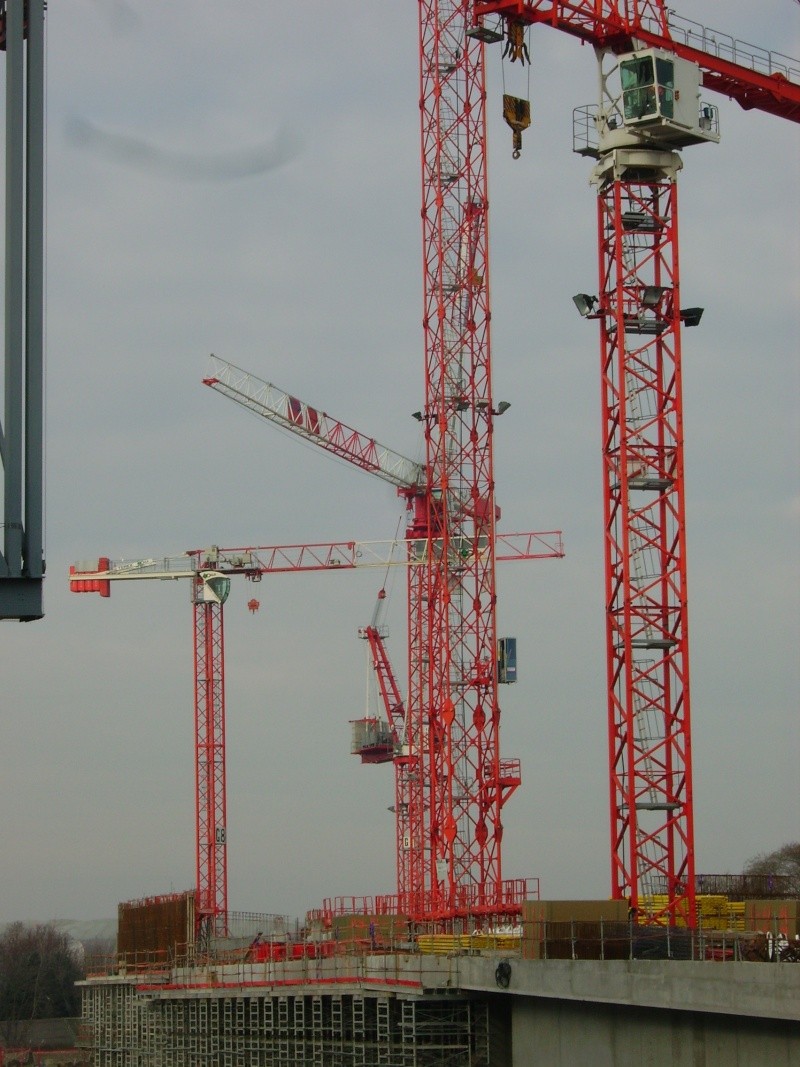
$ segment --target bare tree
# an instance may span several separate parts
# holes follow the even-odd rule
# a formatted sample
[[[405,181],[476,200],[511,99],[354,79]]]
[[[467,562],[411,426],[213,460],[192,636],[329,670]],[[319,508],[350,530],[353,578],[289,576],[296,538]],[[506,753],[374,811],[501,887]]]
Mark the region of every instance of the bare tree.
[[[758,854],[750,859],[745,865],[744,873],[766,876],[778,876],[786,881],[787,892],[792,895],[800,896],[800,842],[788,842],[772,852]]]
[[[18,922],[7,927],[0,937],[0,1036],[7,1045],[25,1044],[31,1020],[44,1018],[73,1017],[79,1013],[79,994],[74,985],[82,976],[80,964],[69,936],[50,924],[31,926]]]

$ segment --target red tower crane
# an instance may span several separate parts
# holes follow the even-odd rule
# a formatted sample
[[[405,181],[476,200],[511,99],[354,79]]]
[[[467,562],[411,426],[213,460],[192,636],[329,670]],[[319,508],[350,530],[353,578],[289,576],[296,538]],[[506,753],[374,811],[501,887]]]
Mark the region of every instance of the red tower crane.
[[[370,625],[359,629],[359,637],[366,641],[380,699],[387,720],[372,718],[353,721],[352,754],[358,755],[363,763],[393,763],[395,772],[395,798],[394,802],[396,863],[398,895],[407,894],[411,885],[410,877],[412,832],[419,833],[419,827],[413,827],[414,814],[420,810],[422,804],[421,753],[412,746],[410,725],[406,705],[389,658],[385,642],[389,628],[381,621],[387,603],[385,587],[380,589]]]
[[[409,574],[409,617],[420,629],[410,634],[409,701],[416,729],[429,739],[429,795],[425,806],[431,848],[423,883],[430,891],[434,910],[446,916],[478,911],[502,915],[513,901],[513,884],[505,881],[502,863],[502,809],[519,782],[518,763],[512,767],[500,759],[494,538],[497,518],[493,456],[495,402],[492,386],[486,154],[486,97],[483,43],[465,35],[472,18],[467,0],[420,0],[419,9],[423,279],[425,490],[415,520],[419,533],[442,540],[446,550],[463,538],[485,538],[491,547],[486,560],[459,561],[457,553],[445,550],[422,571]]]
[[[477,282],[465,284],[460,265],[453,263],[447,313],[456,322],[466,315],[458,341],[453,330],[441,328],[453,362],[441,370],[440,395],[415,416],[424,424],[429,458],[423,466],[380,444],[313,406],[215,356],[204,383],[251,411],[396,486],[409,507],[405,544],[408,566],[408,690],[402,725],[403,740],[395,752],[398,907],[401,913],[429,920],[516,914],[525,893],[524,880],[500,880],[501,807],[521,781],[519,760],[500,760],[494,568],[496,560],[563,556],[560,534],[497,534],[487,426],[509,405],[493,410],[485,348],[488,323],[481,321],[477,347],[482,359],[456,347],[476,333],[470,291]],[[377,628],[370,638],[376,669],[388,685],[391,672]],[[385,706],[399,743],[395,696]],[[443,433],[455,438],[437,443],[438,458],[431,467],[431,441]],[[481,262],[474,247],[468,245],[470,269]],[[480,228],[474,219],[464,239],[474,240]]]
[[[175,557],[114,562],[105,557],[89,562],[77,563],[70,567],[70,589],[79,593],[93,592],[108,598],[111,581],[134,580],[187,580],[191,581],[194,631],[194,677],[196,916],[198,940],[228,932],[225,722],[225,673],[223,607],[229,591],[231,575],[242,575],[252,581],[259,581],[264,574],[294,571],[347,570],[357,567],[385,567],[393,562],[394,542],[341,542],[311,545],[291,545],[251,548],[194,550]]]
[[[749,46],[675,15],[658,0],[530,0],[475,0],[470,33],[484,42],[504,40],[511,59],[526,59],[523,32],[528,25],[546,24],[594,45],[600,66],[602,98],[596,110],[576,110],[576,150],[597,160],[592,179],[598,190],[599,295],[575,297],[580,313],[601,322],[606,614],[612,897],[628,899],[640,916],[658,922],[695,922],[695,897],[681,375],[681,325],[697,325],[702,309],[681,307],[678,249],[677,173],[682,164],[676,148],[718,138],[716,108],[699,105],[698,84],[734,98],[743,106],[800,122],[800,65],[786,57]]]
[[[483,43],[466,33],[473,19],[469,0],[419,0],[419,28],[423,259],[424,403],[417,415],[425,431],[423,478],[404,490],[409,506],[408,541],[431,545],[425,565],[408,569],[408,661],[407,738],[421,761],[420,788],[410,802],[409,843],[406,869],[409,889],[397,903],[402,911],[444,921],[467,916],[497,917],[516,913],[521,905],[519,883],[504,879],[502,864],[503,807],[520,782],[518,761],[500,758],[496,610],[496,508],[493,457],[494,418],[506,408],[495,404],[491,375],[487,213],[485,85]],[[486,545],[486,552],[463,552],[471,544]]]
[[[257,583],[266,574],[307,571],[337,571],[398,566],[411,570],[427,567],[429,552],[441,552],[441,545],[421,540],[412,544],[406,541],[343,542],[192,550],[174,557],[113,561],[106,557],[70,566],[70,589],[77,593],[95,593],[108,598],[112,581],[188,579],[191,583],[194,624],[196,918],[198,939],[226,934],[228,919],[225,724],[225,670],[223,606],[228,597],[231,576],[240,576]],[[508,534],[500,538],[500,559],[515,560],[563,556],[559,533],[548,534]],[[486,543],[461,544],[461,553],[486,555]],[[408,774],[398,770],[398,790],[405,790]],[[406,815],[398,815],[398,835],[402,838]],[[384,658],[385,677],[392,678],[388,658]],[[398,769],[405,763],[398,753]]]

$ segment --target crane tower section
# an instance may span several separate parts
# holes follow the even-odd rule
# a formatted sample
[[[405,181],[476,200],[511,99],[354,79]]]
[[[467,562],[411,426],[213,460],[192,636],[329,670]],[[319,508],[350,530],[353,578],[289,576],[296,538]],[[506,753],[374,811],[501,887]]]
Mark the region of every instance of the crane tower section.
[[[603,426],[605,586],[612,835],[612,895],[628,898],[637,910],[640,896],[665,895],[674,911],[668,918],[694,921],[693,831],[691,777],[680,324],[677,260],[677,188],[673,175],[656,164],[648,174],[638,165],[635,179],[625,171],[601,184],[598,197],[598,223],[602,281],[601,357]]]
[[[600,320],[608,734],[609,740],[612,896],[628,899],[632,908],[658,922],[695,924],[692,792],[681,356],[681,326],[698,324],[702,310],[681,307],[678,244],[677,175],[683,163],[676,149],[718,138],[716,109],[699,101],[700,70],[694,63],[653,49],[643,49],[612,58],[612,70],[605,74],[603,52],[599,53],[603,99],[593,120],[598,139],[592,180],[598,191],[599,294],[597,298],[576,297],[579,310]],[[610,92],[611,76],[620,88]]]
[[[424,777],[429,794],[424,805],[425,835],[430,849],[420,857],[426,868],[420,883],[431,889],[433,913],[502,912],[503,890],[501,864],[502,806],[519,783],[518,763],[505,778],[499,754],[499,710],[497,694],[495,603],[495,512],[492,443],[493,404],[490,362],[484,45],[466,33],[471,24],[471,4],[463,0],[424,0],[419,4],[420,32],[425,379],[426,494],[414,520],[442,544],[423,571],[409,569],[409,696],[413,744],[422,746],[429,771]],[[484,557],[462,558],[452,549],[464,538],[485,538],[490,548]]]
[[[230,588],[230,578],[218,574],[201,576],[199,572],[193,580],[192,596],[194,619],[195,709],[196,856],[197,916],[200,936],[224,936],[227,932],[227,847],[225,725],[224,643],[223,606]]]

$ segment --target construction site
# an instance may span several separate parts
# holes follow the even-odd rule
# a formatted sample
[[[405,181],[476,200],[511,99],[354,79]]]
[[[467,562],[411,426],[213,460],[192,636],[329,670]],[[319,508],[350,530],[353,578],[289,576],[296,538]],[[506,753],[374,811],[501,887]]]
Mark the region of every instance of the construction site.
[[[177,555],[131,559],[96,554],[69,567],[72,593],[125,596],[125,583],[176,581],[189,592],[193,628],[195,881],[190,890],[120,902],[116,954],[92,963],[82,989],[82,1045],[97,1067],[248,1067],[254,1065],[516,1067],[527,1064],[797,1064],[800,1052],[800,902],[788,877],[705,874],[696,864],[690,697],[682,377],[682,333],[700,324],[704,308],[686,305],[680,291],[677,184],[684,150],[720,141],[719,102],[800,123],[800,61],[701,27],[655,0],[605,3],[501,0],[421,0],[418,5],[423,282],[421,403],[413,417],[424,434],[424,457],[411,458],[224,358],[213,356],[201,384],[291,436],[393,487],[405,512],[405,532],[385,540],[198,547]],[[598,100],[573,111],[573,151],[588,162],[597,212],[597,289],[573,296],[574,307],[599,333],[603,451],[602,484],[610,882],[604,899],[551,900],[534,875],[509,879],[503,861],[503,809],[523,785],[521,760],[501,752],[501,693],[517,683],[517,638],[499,630],[496,568],[566,556],[561,530],[505,532],[495,494],[494,428],[511,405],[494,393],[490,336],[487,127],[487,64],[529,67],[531,36],[557,33],[589,46],[597,69]],[[299,572],[343,572],[371,567],[380,585],[370,623],[360,629],[380,707],[350,721],[352,756],[364,765],[390,764],[394,777],[392,816],[396,888],[389,894],[329,897],[301,916],[239,912],[229,905],[224,613],[231,585]],[[6,226],[6,320],[15,353],[6,376],[3,618],[35,619],[42,615],[41,337],[31,325],[42,318],[42,273],[43,0],[5,0],[0,12],[6,67],[7,217],[27,218],[25,233]],[[395,572],[404,581],[407,658],[402,682],[387,647],[386,588]],[[514,158],[519,158],[531,119],[530,100],[505,92],[501,105]]]

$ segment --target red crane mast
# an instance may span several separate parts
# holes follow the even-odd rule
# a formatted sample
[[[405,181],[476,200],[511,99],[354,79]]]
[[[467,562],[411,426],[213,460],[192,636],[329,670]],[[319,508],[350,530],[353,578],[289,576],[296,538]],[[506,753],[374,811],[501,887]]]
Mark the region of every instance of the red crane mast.
[[[242,575],[252,581],[260,581],[264,574],[297,571],[348,570],[363,566],[384,567],[392,563],[396,546],[391,542],[341,542],[321,544],[194,550],[176,557],[113,562],[106,557],[90,563],[77,563],[70,567],[70,589],[78,593],[94,592],[108,598],[111,581],[154,579],[165,580],[188,579],[192,582],[194,690],[195,846],[195,900],[196,934],[199,941],[226,934],[228,921],[227,809],[226,793],[224,604],[228,594],[231,575]],[[515,550],[524,549],[525,538],[515,544]]]
[[[395,799],[394,803],[396,863],[398,895],[403,895],[411,888],[410,861],[411,815],[421,808],[421,774],[422,764],[419,751],[412,746],[407,710],[389,658],[385,642],[389,628],[380,621],[387,602],[385,588],[380,589],[371,624],[359,630],[359,637],[367,642],[380,700],[386,716],[386,724],[376,719],[357,720],[353,722],[354,732],[352,754],[360,756],[362,763],[393,763],[395,772]],[[365,744],[364,730],[374,731],[376,745]]]
[[[502,808],[519,783],[519,761],[501,762],[499,744],[500,714],[496,657],[495,506],[492,436],[495,411],[491,377],[486,150],[486,95],[483,44],[466,34],[473,17],[469,0],[424,0],[419,5],[425,403],[422,415],[426,445],[425,492],[416,502],[414,528],[441,540],[443,548],[422,572],[409,571],[409,710],[414,729],[424,738],[427,763],[424,815],[430,848],[420,882],[430,896],[429,912],[446,918],[468,914],[502,915],[518,904],[502,875]],[[485,538],[491,548],[484,559],[461,560],[450,548],[465,537]]]
[[[194,622],[194,671],[195,683],[194,716],[195,730],[196,894],[195,910],[200,934],[221,935],[227,933],[228,911],[227,858],[227,816],[225,722],[224,635],[222,602],[203,600],[204,582],[199,578],[194,580],[193,612]]]

